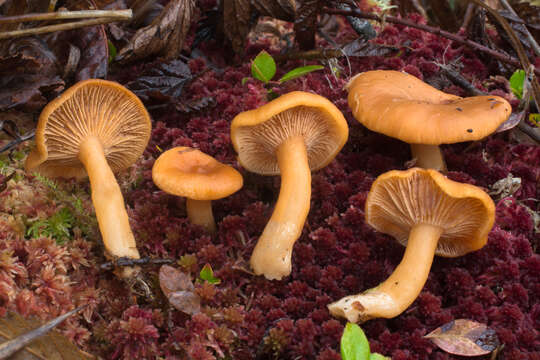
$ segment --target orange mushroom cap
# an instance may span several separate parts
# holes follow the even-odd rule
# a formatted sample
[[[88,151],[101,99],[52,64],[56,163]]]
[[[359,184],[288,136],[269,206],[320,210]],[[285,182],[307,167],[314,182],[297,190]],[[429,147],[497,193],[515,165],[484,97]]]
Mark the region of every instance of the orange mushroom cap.
[[[412,144],[440,145],[482,139],[495,131],[510,115],[512,110],[510,105],[505,99],[494,95],[463,98],[440,91],[407,73],[385,70],[377,70],[361,73],[352,78],[347,86],[349,92],[348,103],[356,119],[369,129]]]
[[[486,244],[488,234],[494,224],[495,208],[493,201],[481,188],[468,184],[461,183],[450,180],[440,173],[431,169],[412,168],[406,171],[390,171],[379,176],[373,184],[367,198],[365,212],[366,222],[379,231],[392,236],[406,247],[411,228],[417,224],[426,224],[441,227],[442,231],[435,253],[440,256],[449,257],[456,257],[481,248]]]
[[[309,167],[313,171],[325,167],[334,158],[344,145],[348,136],[348,125],[343,115],[336,106],[327,99],[319,95],[299,91],[295,91],[283,95],[259,108],[241,113],[235,117],[231,125],[231,139],[234,147],[239,156],[240,164],[250,171],[265,175],[276,175],[280,173],[276,153],[277,149],[282,142],[288,138],[297,135],[302,135],[307,149]]]
[[[35,135],[36,147],[29,155],[25,165],[27,170],[33,170],[50,177],[81,178],[87,175],[84,167],[78,157],[81,143],[90,135],[98,137],[103,147],[107,162],[114,173],[132,165],[142,154],[150,138],[151,126],[150,116],[137,96],[121,85],[115,82],[97,79],[89,79],[78,83],[71,87],[45,107],[40,115]]]
[[[230,166],[222,163],[216,160],[212,157],[196,149],[187,147],[176,147],[162,153],[155,162],[152,171],[153,182],[161,189],[166,192],[174,195],[181,196],[196,200],[217,200],[228,196],[239,190],[243,185],[243,179],[240,173]]]

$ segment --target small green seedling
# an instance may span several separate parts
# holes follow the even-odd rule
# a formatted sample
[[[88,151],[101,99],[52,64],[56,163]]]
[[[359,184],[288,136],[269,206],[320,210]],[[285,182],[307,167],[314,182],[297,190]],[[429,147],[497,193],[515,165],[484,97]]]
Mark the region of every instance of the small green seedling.
[[[358,325],[351,323],[347,323],[341,339],[340,347],[342,359],[345,360],[389,360],[389,358],[377,353],[371,353],[369,343],[363,331]]]
[[[511,91],[520,99],[522,99],[523,95],[523,86],[525,79],[525,71],[521,69],[515,71],[509,79]]]
[[[264,83],[265,86],[278,85],[290,80],[303,76],[311,72],[323,69],[324,67],[320,65],[310,65],[296,68],[288,72],[280,78],[277,82],[272,80],[276,73],[277,69],[275,61],[272,56],[263,50],[254,59],[251,64],[251,69],[252,77]],[[247,77],[241,80],[243,85],[249,78]],[[272,94],[272,90],[268,90],[270,97]]]
[[[511,90],[518,99],[523,99],[524,91],[524,86],[526,78],[526,74],[524,70],[518,68],[512,75],[509,80]],[[540,113],[530,113],[529,116],[529,121],[539,127],[540,127]]]
[[[199,276],[199,281],[202,282],[206,281],[211,284],[215,284],[216,285],[220,283],[222,281],[218,278],[214,277],[213,271],[210,265],[211,264],[206,264],[201,270]]]

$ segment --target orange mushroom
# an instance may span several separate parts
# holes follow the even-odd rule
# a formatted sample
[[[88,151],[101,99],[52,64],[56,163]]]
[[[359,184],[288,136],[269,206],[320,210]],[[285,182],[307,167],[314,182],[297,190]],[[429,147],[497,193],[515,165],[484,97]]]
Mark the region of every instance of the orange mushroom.
[[[269,279],[279,279],[290,274],[292,249],[302,230],[309,211],[311,191],[311,171],[324,167],[336,156],[346,142],[348,135],[348,125],[341,112],[327,99],[315,94],[296,91],[284,95],[256,109],[241,113],[234,118],[231,127],[231,139],[238,154],[241,165],[250,171],[265,175],[281,174],[281,186],[279,196],[272,215],[256,245],[251,258],[251,265],[256,274],[262,274]]]
[[[213,234],[216,230],[216,226],[212,211],[211,201],[223,198],[237,192],[243,185],[243,179],[240,173],[232,167],[219,162],[212,157],[196,149],[187,147],[176,147],[161,154],[154,164],[152,171],[152,177],[155,184],[164,191],[174,195],[186,197],[186,209],[189,220],[194,224],[200,225]]]
[[[36,131],[36,147],[28,156],[25,166],[27,171],[35,171],[49,177],[80,178],[89,176],[92,193],[92,199],[104,244],[108,254],[114,257],[140,258],[130,226],[122,194],[113,173],[127,168],[141,156],[149,140],[151,129],[151,120],[142,102],[131,92],[116,82],[94,79],[90,79],[76,84],[46,106],[40,115]],[[120,276],[131,276],[133,272],[131,268],[124,268]]]
[[[478,96],[463,98],[440,91],[409,74],[396,71],[376,70],[358,74],[349,81],[347,88],[349,92],[348,103],[356,119],[369,129],[406,142],[410,144],[413,157],[419,167],[445,171],[445,165],[439,145],[482,139],[495,131],[510,115],[512,110],[510,104],[503,98],[496,96]]]
[[[440,173],[431,169],[412,168],[406,171],[391,171],[379,176],[373,184],[366,201],[365,214],[366,222],[382,233],[391,235],[406,247],[403,259],[387,280],[375,287],[357,295],[348,296],[327,306],[333,315],[347,318],[351,322],[365,321],[374,318],[392,318],[403,312],[416,298],[425,284],[435,255],[446,257],[457,257],[481,248],[486,244],[488,234],[494,224],[495,208],[493,201],[481,188],[468,184],[464,184],[450,180]]]

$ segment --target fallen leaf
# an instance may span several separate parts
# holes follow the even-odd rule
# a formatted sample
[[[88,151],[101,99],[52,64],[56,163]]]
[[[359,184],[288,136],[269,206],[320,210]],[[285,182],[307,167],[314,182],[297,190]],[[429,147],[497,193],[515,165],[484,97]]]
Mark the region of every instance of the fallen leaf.
[[[172,306],[178,310],[190,315],[200,312],[200,297],[194,293],[194,286],[190,276],[169,265],[164,265],[160,268],[159,279],[160,287]]]
[[[495,131],[495,133],[497,133],[509,130],[517,126],[521,121],[525,119],[525,116],[527,112],[524,110],[520,112],[513,112],[506,121],[501,124]]]
[[[181,60],[174,60],[167,63],[161,63],[156,67],[152,68],[146,72],[136,80],[127,84],[128,88],[141,98],[144,102],[150,99],[155,99],[161,102],[165,102],[174,101],[181,96],[183,88],[193,77],[189,66]]]
[[[244,46],[250,29],[251,9],[250,0],[224,0],[223,4],[224,30],[225,35],[231,42],[233,49],[236,53],[241,54],[244,52]]]
[[[362,39],[357,39],[344,45],[342,49],[346,56],[351,57],[362,57],[385,56],[397,52],[399,48],[387,45],[378,44]]]
[[[463,356],[476,356],[488,354],[496,349],[499,345],[499,341],[495,331],[489,328],[484,324],[465,319],[459,319],[450,322],[436,329],[430,333],[424,336],[432,341],[443,350],[451,354]]]
[[[121,49],[116,58],[116,61],[125,62],[131,61],[153,55],[161,55],[168,59],[173,59],[178,57],[183,47],[186,35],[190,27],[195,5],[194,0],[171,0],[158,17],[154,19],[150,25],[138,30],[127,45]]]
[[[273,18],[291,22],[294,21],[295,16],[296,12],[296,0],[252,0],[252,4],[253,6],[261,16],[268,16]]]
[[[60,70],[57,57],[49,48],[46,43],[35,37],[17,39],[4,43],[0,51],[0,111],[16,108],[32,111],[40,110],[47,102],[47,100],[54,97],[64,89],[64,82],[58,75]]]
[[[50,360],[62,359],[67,360],[93,359],[94,357],[87,353],[81,351],[67,338],[55,330],[53,330],[38,338],[8,359],[21,359],[31,360],[35,359]],[[31,319],[25,319],[16,313],[12,313],[0,319],[0,342],[11,340],[22,334],[28,333],[42,325],[39,321]]]

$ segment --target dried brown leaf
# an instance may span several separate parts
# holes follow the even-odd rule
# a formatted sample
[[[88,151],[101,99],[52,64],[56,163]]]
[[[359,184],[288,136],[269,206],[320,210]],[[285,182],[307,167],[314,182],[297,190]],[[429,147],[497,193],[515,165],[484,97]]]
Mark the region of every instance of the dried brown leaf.
[[[172,0],[163,10],[159,16],[153,20],[151,24],[138,30],[127,45],[118,53],[116,60],[122,62],[127,62],[153,55],[159,55],[163,56],[167,59],[173,59],[178,57],[182,49],[188,31],[190,27],[195,7],[194,0]]]
[[[395,52],[399,51],[399,48],[387,45],[379,44],[363,40],[364,39],[356,39],[344,45],[342,49],[345,55],[351,57],[362,57],[385,56]]]
[[[32,343],[9,358],[14,360],[21,359],[32,360],[36,359],[49,360],[77,360],[94,359],[91,355],[81,351],[67,338],[56,331],[54,330],[36,339]],[[18,314],[12,313],[3,318],[0,318],[0,343],[6,341],[33,330],[42,324],[36,320],[25,319]]]
[[[273,18],[293,22],[295,17],[296,11],[296,0],[252,0],[252,4],[254,8],[258,11],[261,16],[268,16]]]
[[[454,355],[467,356],[476,356],[488,354],[496,349],[499,343],[496,333],[485,325],[471,320],[463,319],[459,319],[450,322],[436,329],[424,336],[432,341],[443,350]]]
[[[172,306],[178,310],[190,315],[200,312],[200,297],[194,293],[194,286],[190,276],[169,265],[164,265],[160,268],[159,277],[160,287]]]
[[[194,291],[194,286],[190,276],[171,266],[167,265],[164,265],[160,268],[159,277],[160,286],[165,296],[169,297],[173,292],[180,291]]]
[[[299,45],[300,49],[307,50],[314,48],[315,44],[315,35],[317,31],[318,21],[317,17],[323,6],[327,5],[325,1],[319,0],[303,0],[298,8],[296,17],[294,22],[294,26],[296,41]]]
[[[150,100],[150,98],[158,100],[160,102],[165,102],[174,101],[181,96],[184,87],[193,77],[189,66],[184,62],[180,60],[174,60],[170,62],[158,64],[160,65],[147,71],[135,81],[129,83],[128,87],[144,101]]]
[[[64,87],[64,83],[58,75],[59,69],[57,56],[48,48],[47,44],[37,38],[23,38],[4,43],[4,47],[0,51],[0,111],[15,108],[22,108],[27,111],[37,111],[46,104],[47,100],[57,95]]]
[[[250,29],[251,7],[250,0],[224,0],[223,6],[224,26],[224,31],[226,36],[231,42],[233,49],[236,53],[242,54],[244,51],[244,46]]]
[[[91,78],[106,78],[108,69],[108,42],[104,25],[95,26],[55,33],[46,37],[49,45],[59,56],[63,65],[63,73],[68,74],[70,73],[69,67],[75,66],[75,81],[85,80]],[[80,52],[80,56],[76,64],[70,64],[71,47],[77,48]]]

